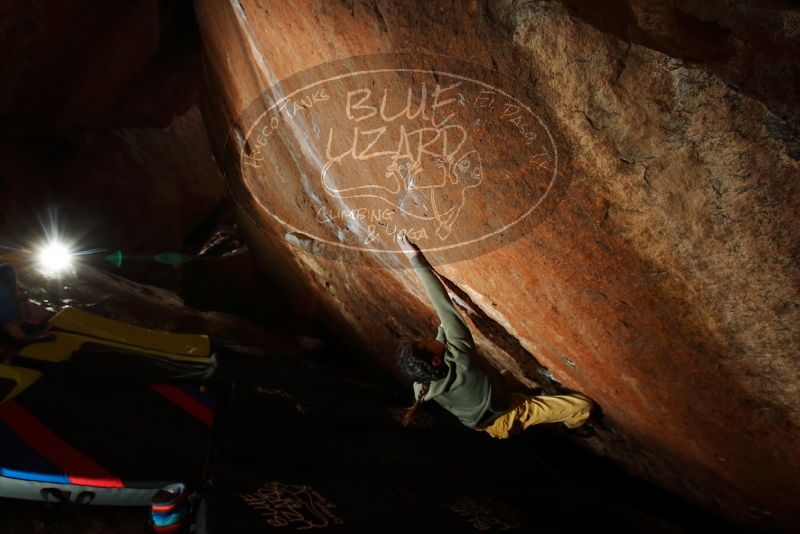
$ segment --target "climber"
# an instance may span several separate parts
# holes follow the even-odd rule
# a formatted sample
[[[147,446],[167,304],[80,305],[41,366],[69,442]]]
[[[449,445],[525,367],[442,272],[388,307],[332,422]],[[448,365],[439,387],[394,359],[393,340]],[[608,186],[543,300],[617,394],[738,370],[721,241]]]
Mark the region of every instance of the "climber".
[[[398,351],[398,362],[401,369],[413,382],[415,401],[413,406],[406,410],[403,422],[407,426],[422,401],[433,400],[457,417],[467,427],[487,432],[492,438],[503,439],[519,434],[523,430],[535,424],[562,422],[569,430],[581,427],[590,417],[594,404],[590,399],[580,393],[552,396],[511,393],[503,378],[492,368],[473,356],[474,344],[468,327],[453,305],[444,286],[434,273],[418,248],[411,243],[405,235],[400,234],[397,239],[400,247],[411,263],[426,289],[441,321],[436,339],[418,338],[401,342]]]

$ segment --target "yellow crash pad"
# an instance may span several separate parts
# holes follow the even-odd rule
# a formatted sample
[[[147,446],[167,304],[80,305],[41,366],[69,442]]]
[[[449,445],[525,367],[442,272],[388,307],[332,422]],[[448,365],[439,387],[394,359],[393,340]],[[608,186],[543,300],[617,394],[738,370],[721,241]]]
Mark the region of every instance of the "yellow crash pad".
[[[100,344],[112,347],[168,358],[176,361],[197,362],[209,362],[209,355],[196,355],[174,354],[152,349],[115,342],[107,339],[103,339],[66,332],[54,332],[54,339],[50,341],[28,344],[17,353],[20,356],[47,362],[56,363],[69,360],[74,352],[78,351],[83,344],[90,343]]]
[[[208,336],[196,334],[180,334],[145,328],[114,320],[94,314],[75,308],[65,308],[55,315],[50,324],[55,328],[68,332],[117,343],[130,347],[137,347],[149,351],[156,351],[170,355],[183,355],[197,357],[208,357],[210,353],[210,346]]]
[[[0,399],[0,404],[12,399],[38,380],[42,375],[40,371],[4,364],[0,364],[0,380],[12,380],[16,385]]]

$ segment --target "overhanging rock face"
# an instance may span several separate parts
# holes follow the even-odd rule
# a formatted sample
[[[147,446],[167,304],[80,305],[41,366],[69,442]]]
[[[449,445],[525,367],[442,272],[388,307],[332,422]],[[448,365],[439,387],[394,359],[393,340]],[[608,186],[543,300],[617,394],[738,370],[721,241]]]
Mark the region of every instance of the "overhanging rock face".
[[[619,1],[610,9],[588,8],[577,2],[402,2],[275,2],[196,0],[210,86],[206,119],[218,159],[226,163],[231,189],[258,230],[259,247],[274,269],[319,299],[327,313],[388,366],[399,335],[431,335],[436,324],[418,281],[395,254],[385,254],[397,229],[412,229],[470,320],[480,353],[526,385],[553,378],[596,399],[604,407],[608,429],[592,444],[638,473],[750,523],[789,525],[800,506],[798,361],[798,266],[797,95],[791,78],[798,47],[792,10],[743,4],[733,12],[709,1],[699,11],[682,1],[653,7],[646,1]],[[763,28],[786,28],[766,46]]]

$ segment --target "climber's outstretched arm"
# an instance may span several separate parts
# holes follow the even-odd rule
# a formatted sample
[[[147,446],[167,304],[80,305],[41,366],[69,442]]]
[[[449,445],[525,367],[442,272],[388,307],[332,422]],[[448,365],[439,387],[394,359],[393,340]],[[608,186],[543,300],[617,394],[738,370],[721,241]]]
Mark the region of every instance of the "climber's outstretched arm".
[[[397,238],[399,245],[408,258],[422,282],[437,313],[441,322],[441,326],[447,343],[452,345],[461,352],[469,352],[473,347],[473,340],[470,332],[464,320],[452,303],[445,287],[433,271],[419,249],[409,242],[407,238],[403,235]]]

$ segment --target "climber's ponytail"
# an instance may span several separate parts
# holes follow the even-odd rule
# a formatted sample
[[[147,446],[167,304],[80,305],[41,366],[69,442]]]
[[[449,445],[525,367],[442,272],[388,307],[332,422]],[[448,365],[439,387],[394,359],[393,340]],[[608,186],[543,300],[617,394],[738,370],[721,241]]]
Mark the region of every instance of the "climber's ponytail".
[[[424,397],[427,393],[429,388],[429,384],[426,384],[421,387],[418,397],[415,400],[414,404],[410,407],[405,410],[402,417],[401,421],[403,426],[406,427],[410,424],[413,418],[416,411],[423,401]]]
[[[444,364],[435,365],[431,362],[435,356],[413,339],[402,339],[398,346],[398,364],[403,373],[413,382],[421,385],[420,391],[413,405],[404,411],[401,421],[404,426],[408,426],[412,420],[415,413],[424,400],[425,395],[430,391],[431,382],[444,379],[449,374],[449,367]]]

